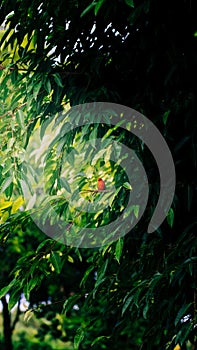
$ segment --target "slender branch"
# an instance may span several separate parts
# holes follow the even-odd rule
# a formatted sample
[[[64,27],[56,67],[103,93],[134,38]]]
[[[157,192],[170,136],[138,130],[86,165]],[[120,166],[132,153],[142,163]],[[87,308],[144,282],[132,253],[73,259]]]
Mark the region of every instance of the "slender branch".
[[[19,110],[26,105],[28,101],[26,102],[25,102],[20,105],[14,108],[16,109],[5,112],[2,116],[1,114],[0,118],[1,119],[7,116],[7,115],[12,116],[13,116],[14,113],[18,110]]]
[[[64,303],[67,299],[68,298],[64,298],[64,299],[57,301],[55,301],[50,303],[42,304],[38,304],[36,307],[32,308],[26,310],[25,313],[29,311],[33,312],[37,312],[39,309],[39,307],[44,307],[42,308],[47,307],[48,307],[52,306],[56,304]]]
[[[0,70],[3,70],[7,68],[5,67],[4,67],[1,63],[0,66]],[[13,70],[15,69],[11,67],[8,69]]]
[[[105,193],[114,192],[111,190],[94,190],[88,189],[90,190],[84,190],[80,191],[80,193],[85,192],[101,193]]]
[[[5,112],[2,116],[1,114],[0,119],[2,119],[8,115],[10,115],[11,117],[12,113],[11,111],[9,111]]]

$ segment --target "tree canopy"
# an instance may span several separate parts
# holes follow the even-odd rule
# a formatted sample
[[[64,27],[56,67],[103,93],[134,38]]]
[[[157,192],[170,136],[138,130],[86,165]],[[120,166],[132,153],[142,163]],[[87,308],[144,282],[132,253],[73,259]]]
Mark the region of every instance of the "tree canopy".
[[[0,208],[2,272],[0,296],[10,293],[9,309],[15,304],[23,291],[30,303],[29,313],[36,311],[52,320],[53,336],[74,341],[74,349],[128,349],[172,349],[178,344],[184,349],[189,344],[195,348],[196,344],[196,209],[196,102],[197,30],[195,4],[191,1],[120,0],[112,2],[108,0],[88,1],[21,1],[2,0],[0,7],[0,21],[4,28],[1,32],[0,75],[1,92],[0,101],[0,140],[1,144],[0,187]],[[47,216],[51,205],[65,219],[82,227],[90,223],[95,226],[105,224],[119,215],[128,202],[129,184],[126,172],[104,155],[89,167],[78,155],[83,152],[89,153],[89,143],[94,148],[95,138],[107,140],[110,134],[115,140],[134,150],[146,169],[149,186],[149,199],[145,214],[133,230],[116,241],[98,248],[88,249],[67,246],[43,235],[31,218],[32,206],[25,203],[24,190],[30,183],[29,173],[34,178],[33,166],[36,158],[35,152],[29,163],[24,158],[36,130],[42,130],[33,143],[39,154],[37,142],[47,136],[47,130],[51,122],[59,123],[59,117],[68,113],[70,124],[75,123],[77,114],[69,114],[69,106],[99,101],[116,103],[130,107],[142,113],[154,123],[166,140],[172,153],[176,169],[176,192],[169,214],[161,226],[153,234],[146,231],[159,194],[160,180],[154,160],[146,146],[135,137],[131,139],[122,127],[113,128],[109,119],[104,123],[98,125],[93,116],[89,127],[79,127],[69,133],[59,134],[58,145],[48,149],[44,182],[50,198],[44,203]],[[111,206],[107,213],[100,210],[97,216],[83,213],[79,216],[69,204],[77,187],[83,192],[94,187],[98,176],[104,177],[108,183],[113,183],[117,191],[111,201]],[[50,297],[53,303],[49,306],[40,307],[39,302]],[[134,203],[132,214],[134,219],[138,216],[138,203]],[[73,168],[80,177],[68,180]],[[59,177],[67,159],[63,182]],[[39,334],[40,338],[49,330],[46,325]],[[91,201],[93,195],[87,192],[83,195]],[[96,200],[101,194],[93,192]],[[108,155],[112,152],[108,143]],[[61,196],[64,190],[67,198]],[[90,178],[83,176],[89,172]]]

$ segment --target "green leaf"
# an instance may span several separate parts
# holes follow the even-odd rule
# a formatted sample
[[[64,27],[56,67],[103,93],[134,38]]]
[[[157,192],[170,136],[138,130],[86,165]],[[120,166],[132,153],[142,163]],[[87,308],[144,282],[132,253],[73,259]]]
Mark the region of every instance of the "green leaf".
[[[84,11],[82,12],[80,16],[81,18],[86,14],[94,7],[95,7],[96,3],[94,0],[90,5],[86,7]]]
[[[97,337],[91,344],[91,347],[95,345],[96,343],[100,342],[101,344],[101,341],[105,339],[109,339],[111,337],[109,336],[101,336]]]
[[[12,176],[9,177],[3,181],[0,187],[0,193],[2,193],[9,187],[13,180]]]
[[[45,88],[48,94],[52,93],[51,92],[51,83],[49,77],[45,82]]]
[[[95,288],[96,288],[102,283],[106,280],[105,273],[108,265],[109,259],[106,259],[106,260],[102,266],[99,272],[98,271],[97,279],[95,284]]]
[[[47,239],[43,241],[39,244],[39,245],[36,250],[36,254],[37,253],[46,245],[50,246],[50,244],[54,242],[52,239]],[[47,244],[50,243],[49,245]]]
[[[105,1],[106,0],[100,0],[96,3],[94,11],[95,17],[98,13],[98,12]]]
[[[22,175],[23,179],[19,179],[19,182],[22,192],[24,196],[25,197],[27,193],[29,193],[33,196],[34,195],[33,191],[33,187],[32,189],[31,185],[28,180],[27,176],[23,173]]]
[[[136,7],[134,5],[134,1],[132,0],[125,0],[125,3],[129,6],[133,8]]]
[[[123,188],[124,187],[129,190],[132,190],[132,185],[131,187],[130,183],[126,182],[123,184]]]
[[[78,248],[76,248],[75,252],[78,257],[81,263],[83,260],[83,258]]]
[[[193,327],[192,322],[188,323],[190,324],[186,323],[185,324],[183,327],[178,333],[175,341],[178,340],[179,345],[180,343],[181,348],[182,346],[186,340],[188,340],[190,332],[191,332]]]
[[[13,166],[14,168],[14,164],[9,160],[11,159],[7,159],[6,162],[6,163],[2,171],[2,175],[4,176]]]
[[[125,312],[131,303],[133,299],[133,295],[131,295],[131,296],[127,298],[123,306],[122,311],[122,316],[123,316]]]
[[[15,142],[15,139],[14,138],[10,138],[8,141],[7,145],[7,149],[10,150],[11,150]]]
[[[29,300],[30,294],[29,285],[27,281],[26,284],[25,284],[23,289],[24,293],[26,299]]]
[[[66,312],[70,310],[76,302],[81,296],[76,294],[68,298],[65,302],[63,306],[63,312]]]
[[[143,311],[143,315],[144,319],[147,319],[147,313],[149,309],[149,304],[147,303],[144,308]]]
[[[50,124],[52,120],[50,117],[46,119],[45,120],[41,125],[40,130],[40,137],[42,141],[44,135],[47,128]]]
[[[45,276],[41,275],[36,275],[38,276],[33,276],[35,277],[31,278],[28,284],[28,290],[30,294],[30,291],[34,289],[34,288],[39,286],[43,277]]]
[[[90,267],[86,270],[80,283],[80,286],[84,285],[88,278],[90,274],[94,269],[94,266],[90,265],[92,266],[88,266]]]
[[[9,311],[17,304],[20,298],[21,290],[21,288],[18,288],[12,292],[10,296],[9,302],[8,303],[8,307]]]
[[[57,85],[62,88],[64,87],[62,83],[62,81],[60,75],[58,73],[54,73],[56,74],[53,74],[54,79]]]
[[[168,119],[169,113],[170,115],[170,110],[169,110],[165,112],[163,116],[163,122],[165,126],[166,124]]]
[[[167,216],[167,221],[170,227],[172,228],[173,227],[174,219],[174,210],[171,208],[170,208],[168,213]]]
[[[71,193],[71,191],[68,181],[67,182],[66,178],[61,178],[60,181],[61,187],[64,187],[65,188],[67,192]]]
[[[178,312],[174,322],[175,326],[176,327],[178,323],[181,319],[186,313],[188,309],[189,309],[192,304],[192,303],[188,304],[185,304],[182,306]]]
[[[17,122],[22,130],[23,128],[24,130],[25,124],[24,125],[25,116],[22,110],[20,109],[18,109],[16,114],[16,118]]]
[[[56,252],[52,251],[50,256],[50,260],[55,270],[58,274],[61,272],[61,260],[59,254]]]
[[[133,211],[136,218],[138,219],[140,206],[138,205],[134,205],[133,207]]]
[[[112,247],[112,246],[111,242],[110,244],[108,244],[103,247],[102,248],[102,255],[104,258],[105,253],[111,251]]]
[[[70,147],[68,152],[66,156],[66,162],[67,160],[69,164],[73,167],[74,167],[75,158],[75,154],[78,154],[75,148],[71,147]]]
[[[11,281],[7,286],[3,287],[0,291],[0,299],[8,293],[12,287],[16,282],[15,278],[14,280]]]
[[[42,85],[42,81],[38,83],[34,86],[33,93],[34,100],[37,100],[37,97],[39,92]]]
[[[104,277],[106,271],[109,261],[109,259],[106,259],[106,260],[103,264],[100,271],[99,272],[97,282],[99,278],[100,279]]]
[[[115,253],[116,260],[117,260],[119,264],[120,262],[120,260],[122,253],[124,242],[123,238],[119,238],[116,244]]]
[[[79,328],[76,333],[75,337],[74,338],[74,349],[77,350],[79,349],[79,346],[82,341],[84,337],[84,331],[80,328]]]

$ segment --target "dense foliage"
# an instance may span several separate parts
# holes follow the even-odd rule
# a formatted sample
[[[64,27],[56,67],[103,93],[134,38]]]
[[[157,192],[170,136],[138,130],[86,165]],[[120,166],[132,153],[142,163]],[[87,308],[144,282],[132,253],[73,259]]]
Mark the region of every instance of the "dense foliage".
[[[190,343],[195,349],[196,311],[196,229],[197,224],[196,207],[196,100],[197,40],[196,35],[197,27],[194,1],[121,0],[112,2],[108,0],[88,1],[42,1],[2,0],[0,7],[0,23],[6,22],[1,36],[0,97],[0,141],[1,145],[0,188],[1,252],[2,275],[0,297],[10,292],[10,310],[23,291],[31,304],[26,317],[34,312],[39,316],[44,314],[50,322],[45,324],[38,335],[42,340],[47,331],[66,341],[73,340],[76,349],[134,349],[173,349],[177,343],[183,348]],[[24,185],[29,183],[24,166],[31,172],[32,163],[25,163],[25,153],[31,136],[40,125],[43,138],[50,118],[57,120],[57,113],[63,113],[69,102],[71,106],[94,101],[114,102],[131,107],[141,112],[154,122],[164,136],[172,152],[176,168],[177,182],[175,198],[168,218],[153,234],[147,234],[147,226],[159,194],[159,178],[156,166],[149,151],[136,139],[131,141],[121,128],[115,130],[109,125],[95,125],[93,120],[89,129],[79,128],[65,137],[66,151],[75,150],[76,154],[90,141],[96,137],[106,137],[110,134],[117,140],[136,150],[146,169],[150,190],[149,201],[145,214],[137,226],[126,236],[104,247],[92,249],[79,249],[66,246],[44,236],[32,221],[30,214],[31,206],[24,203],[23,194]],[[91,172],[93,186],[97,176],[104,175],[109,181],[113,181],[119,192],[112,201],[113,205],[108,220],[118,213],[127,200],[128,189],[123,186],[128,180],[124,172],[104,158],[95,163],[94,169],[87,170],[87,165],[81,167],[81,172]],[[84,189],[87,180],[58,183],[63,158],[53,154],[46,173],[47,181],[46,187],[52,197],[64,186],[68,193],[73,191],[72,185]],[[69,201],[58,199],[56,210],[63,210]],[[71,222],[79,219],[70,207]],[[52,303],[43,307],[39,303],[50,298]],[[83,225],[87,217],[83,214],[78,225]],[[69,168],[76,167],[74,160],[70,157]],[[107,220],[101,212],[97,223]]]

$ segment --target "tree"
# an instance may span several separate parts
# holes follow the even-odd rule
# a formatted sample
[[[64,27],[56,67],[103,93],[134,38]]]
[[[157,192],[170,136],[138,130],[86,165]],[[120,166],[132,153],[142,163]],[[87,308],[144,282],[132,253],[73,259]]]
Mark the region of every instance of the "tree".
[[[71,2],[66,7],[63,1],[58,3],[54,1],[43,2],[39,0],[32,2],[17,1],[15,5],[10,1],[2,1],[0,23],[7,17],[8,28],[2,40],[4,48],[8,45],[17,47],[19,58],[4,57],[7,71],[6,79],[11,79],[15,86],[20,86],[21,96],[16,88],[13,93],[17,104],[11,109],[18,118],[18,126],[27,138],[21,148],[26,148],[30,137],[38,121],[42,125],[57,112],[63,111],[63,105],[68,102],[73,106],[80,103],[96,101],[107,101],[119,103],[132,107],[148,116],[159,128],[169,145],[175,161],[177,177],[176,195],[167,219],[154,234],[147,234],[147,224],[157,198],[159,189],[159,180],[150,153],[135,140],[134,145],[146,168],[151,192],[151,199],[148,206],[145,219],[137,225],[135,229],[121,240],[102,248],[81,253],[87,267],[79,292],[81,316],[86,311],[89,319],[80,328],[75,337],[75,344],[83,349],[89,348],[93,342],[94,349],[109,346],[115,349],[126,343],[125,349],[173,348],[178,343],[184,347],[188,340],[195,346],[196,339],[194,335],[196,320],[196,247],[195,230],[197,221],[195,212],[196,132],[196,124],[194,118],[196,111],[196,86],[194,78],[196,70],[196,29],[194,5],[183,1],[126,1]],[[83,139],[82,145],[91,138],[91,133],[96,129],[96,135],[104,136],[110,130],[113,136],[124,141],[130,147],[126,132],[101,125],[97,130],[94,125],[89,130],[79,129],[67,139],[68,145],[76,149],[80,148],[79,135]],[[21,289],[30,277],[27,262],[39,261],[39,251],[30,257],[26,256],[15,265],[15,273],[22,277]],[[49,258],[57,273],[61,273],[58,266],[64,263],[61,248],[56,247],[54,253]],[[2,226],[3,236],[11,222],[16,228],[21,218],[10,215]],[[126,189],[122,188],[113,210],[120,210],[117,202],[121,200],[125,203],[127,196]],[[36,271],[36,266],[32,274],[36,287],[43,275],[42,270]],[[42,248],[43,257],[53,246],[53,241],[44,242]],[[0,186],[9,198],[12,187],[11,182],[5,189],[5,181]],[[53,191],[58,175],[58,171],[55,177],[49,177],[49,187]],[[117,167],[114,174],[116,182],[121,186],[127,181],[126,177],[121,183]],[[20,276],[12,284],[13,291],[18,289]],[[64,306],[66,310],[73,306],[72,297]],[[57,201],[57,211],[68,203]],[[21,172],[17,172],[16,179],[20,189]],[[22,125],[21,116],[24,116],[26,130]],[[100,321],[104,314],[106,318],[101,327]],[[3,166],[4,177],[10,179]],[[106,173],[111,173],[111,163]],[[33,40],[34,50],[29,46]],[[84,300],[82,296],[88,293],[88,297]],[[136,329],[141,329],[136,337]],[[11,138],[11,134],[7,134],[7,139]],[[97,271],[97,280],[93,278]],[[54,164],[58,159],[54,156]],[[16,165],[21,167],[22,161]],[[79,185],[83,188],[83,182]]]

